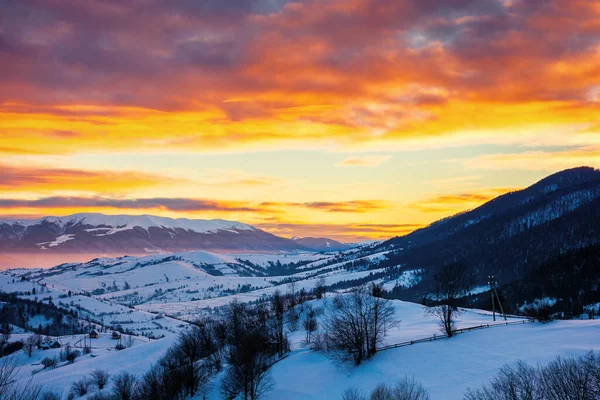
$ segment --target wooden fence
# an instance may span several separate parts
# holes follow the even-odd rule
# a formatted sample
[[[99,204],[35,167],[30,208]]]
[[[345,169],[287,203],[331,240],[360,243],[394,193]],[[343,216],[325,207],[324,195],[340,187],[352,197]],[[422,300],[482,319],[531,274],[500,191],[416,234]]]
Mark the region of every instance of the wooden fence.
[[[524,319],[517,321],[500,323],[492,324],[485,324],[454,330],[453,333],[454,335],[467,332],[495,327],[528,323],[529,322],[534,322],[534,319]],[[378,351],[388,350],[390,349],[413,345],[414,344],[434,341],[440,339],[445,339],[449,336],[445,334],[435,335],[430,337],[419,339],[402,342],[385,346],[378,348]]]

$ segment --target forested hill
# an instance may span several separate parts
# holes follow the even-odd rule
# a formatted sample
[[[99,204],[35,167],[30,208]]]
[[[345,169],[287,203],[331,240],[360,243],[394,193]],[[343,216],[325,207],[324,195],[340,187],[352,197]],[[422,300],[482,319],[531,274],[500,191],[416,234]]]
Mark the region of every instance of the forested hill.
[[[598,242],[600,237],[600,171],[585,166],[556,173],[523,190],[503,195],[473,210],[435,223],[430,226],[403,237],[391,239],[381,245],[395,250],[389,256],[392,262],[405,268],[425,268],[426,274],[421,284],[412,289],[413,293],[426,291],[431,282],[429,278],[439,266],[458,260],[470,266],[476,274],[480,284],[485,284],[488,275],[495,274],[502,284],[522,278],[530,271],[548,261],[571,250],[578,249]]]

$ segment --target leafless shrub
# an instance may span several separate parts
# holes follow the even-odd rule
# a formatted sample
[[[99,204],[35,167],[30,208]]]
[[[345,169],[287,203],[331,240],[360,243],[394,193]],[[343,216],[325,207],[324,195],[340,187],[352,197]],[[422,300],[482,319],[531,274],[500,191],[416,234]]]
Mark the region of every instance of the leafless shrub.
[[[83,378],[79,380],[74,382],[73,383],[71,387],[71,393],[75,394],[75,395],[80,397],[85,395],[88,393],[91,383],[87,378]]]
[[[558,357],[545,367],[539,369],[539,374],[541,385],[542,398],[549,400],[575,399],[580,400],[597,400],[600,396],[600,388],[598,378],[600,371],[600,363],[598,363],[598,356],[592,353],[585,356],[574,358],[566,358]]]
[[[24,382],[17,381],[17,377],[19,370],[16,360],[8,358],[2,358],[0,361],[0,399],[5,400],[35,400],[39,398],[41,389],[38,385],[33,384],[31,380]]]
[[[24,347],[25,351],[29,357],[31,357],[34,349],[37,345],[37,340],[36,336],[29,336],[25,342],[25,346]]]
[[[96,385],[99,390],[103,389],[105,387],[109,380],[110,375],[107,370],[96,369],[95,370],[91,372],[91,382]]]
[[[430,398],[428,393],[422,385],[412,378],[406,378],[406,377],[396,382],[394,385],[388,385],[384,383],[380,383],[371,394],[370,400],[429,400]]]
[[[57,363],[57,360],[54,358],[44,357],[46,358],[42,359],[40,363],[43,365],[45,369],[47,368],[51,368],[50,369],[55,367]]]
[[[326,283],[325,278],[321,276],[316,280],[314,288],[314,293],[317,299],[321,299],[321,298],[325,297],[326,289]]]
[[[79,357],[81,354],[81,352],[77,350],[72,350],[68,352],[66,356],[66,360],[71,364],[74,363],[75,359]]]
[[[114,393],[115,400],[133,400],[137,384],[137,379],[132,374],[125,372],[113,378],[114,384],[113,395]]]
[[[88,400],[114,400],[114,397],[107,393],[99,392],[97,393],[93,394],[95,395],[88,396]]]
[[[61,394],[53,392],[45,392],[40,396],[40,400],[61,400]]]
[[[591,352],[586,355],[574,358],[566,358],[558,357],[546,366],[535,368],[521,362],[511,365],[504,366],[496,376],[491,380],[490,384],[474,390],[470,389],[465,393],[465,400],[563,400],[567,399],[588,400],[597,400],[600,396],[600,354]]]
[[[355,388],[349,388],[344,392],[342,396],[342,400],[366,400],[365,396],[362,392]]]
[[[304,329],[306,333],[305,342],[310,345],[311,342],[312,335],[318,328],[318,323],[316,317],[316,313],[311,305],[307,305],[305,310],[306,315],[302,323]]]

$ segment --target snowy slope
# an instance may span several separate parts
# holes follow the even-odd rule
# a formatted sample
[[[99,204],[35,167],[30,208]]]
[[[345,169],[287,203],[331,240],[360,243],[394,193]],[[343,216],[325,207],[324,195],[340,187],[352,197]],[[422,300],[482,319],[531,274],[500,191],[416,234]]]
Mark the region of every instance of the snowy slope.
[[[600,320],[571,320],[545,324],[533,323],[497,327],[465,333],[448,340],[438,340],[379,352],[370,360],[357,367],[336,364],[322,354],[310,351],[301,343],[305,332],[297,331],[290,334],[292,351],[287,358],[274,365],[272,373],[276,383],[274,389],[264,397],[270,400],[339,399],[346,388],[355,387],[368,393],[380,382],[391,382],[406,375],[413,376],[425,386],[434,399],[452,400],[461,398],[465,389],[488,381],[504,363],[512,363],[520,359],[533,364],[548,362],[557,355],[573,355],[600,348],[597,338],[600,331]],[[140,339],[133,347],[119,352],[112,351],[110,339],[101,336],[95,343],[94,358],[85,355],[77,359],[73,365],[65,365],[53,370],[45,370],[33,376],[34,381],[43,384],[46,389],[61,391],[65,396],[73,382],[87,376],[96,368],[107,369],[113,376],[126,371],[141,376],[161,357],[173,342],[174,336],[150,341]],[[398,326],[389,330],[385,342],[394,343],[431,336],[439,330],[436,320],[425,314],[422,305],[401,301],[392,301],[396,318],[402,321]],[[29,379],[31,372],[40,368],[37,364],[42,357],[56,350],[45,352],[36,349],[31,360],[21,351],[11,355],[26,367],[21,372],[21,379]],[[465,310],[457,324],[460,328],[493,322],[489,313],[479,310]],[[220,400],[219,386],[222,375],[217,375],[206,388],[206,392],[198,395],[195,399]],[[310,302],[315,309],[324,308],[330,297]],[[76,340],[65,337],[63,341]]]
[[[312,399],[317,400],[339,399],[346,388],[355,387],[368,394],[379,382],[392,382],[405,376],[412,377],[421,382],[430,393],[433,400],[449,400],[462,399],[463,393],[468,387],[475,387],[488,382],[503,364],[522,360],[534,365],[551,361],[557,355],[579,355],[591,349],[600,349],[600,344],[597,339],[600,329],[600,321],[558,321],[547,325],[531,324],[494,328],[459,335],[452,339],[435,341],[380,352],[372,359],[355,368],[350,366],[338,366],[321,354],[304,349],[297,351],[273,367],[272,372],[277,385],[265,398],[269,400],[281,399],[298,400]],[[218,392],[212,391],[210,399],[219,399]]]
[[[56,288],[51,285],[43,286],[35,282],[24,281],[17,277],[5,272],[0,274],[0,290],[9,293],[20,293],[19,297],[31,300],[36,299],[45,303],[51,301],[57,306],[66,310],[72,310],[77,312],[81,320],[93,322],[110,328],[119,326],[125,330],[133,332],[138,335],[143,335],[151,337],[176,336],[181,329],[185,328],[186,323],[166,316],[132,308],[94,296],[80,295],[75,292],[69,297],[67,289]],[[28,325],[37,326],[41,321],[40,316],[28,321]],[[33,294],[34,288],[37,294]]]

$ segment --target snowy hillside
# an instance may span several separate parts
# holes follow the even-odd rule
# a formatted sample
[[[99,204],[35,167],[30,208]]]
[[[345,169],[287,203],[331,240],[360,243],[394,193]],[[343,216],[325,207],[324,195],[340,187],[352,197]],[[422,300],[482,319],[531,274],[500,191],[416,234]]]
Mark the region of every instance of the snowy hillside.
[[[557,355],[578,355],[592,349],[600,349],[596,338],[600,328],[600,320],[584,321],[560,321],[549,324],[529,323],[495,327],[463,333],[449,340],[436,340],[383,351],[356,367],[346,364],[340,365],[318,352],[310,351],[303,342],[304,334],[302,330],[290,332],[291,354],[271,368],[275,386],[264,398],[271,400],[284,398],[292,400],[317,399],[339,399],[346,388],[354,387],[368,394],[381,381],[392,382],[405,376],[414,377],[429,391],[433,399],[461,399],[465,390],[488,381],[502,365],[520,360],[533,364],[548,362]],[[81,355],[73,364],[63,363],[54,369],[43,369],[40,364],[41,358],[57,356],[59,350],[34,350],[31,359],[22,350],[8,357],[25,366],[18,375],[25,381],[34,371],[33,380],[48,390],[62,392],[64,399],[72,383],[90,375],[97,368],[108,370],[113,377],[126,371],[140,377],[165,354],[166,350],[173,342],[173,336],[158,340],[137,339],[132,347],[121,351],[114,351],[114,340],[102,334],[99,339],[93,339],[92,355]],[[437,321],[424,313],[424,307],[414,303],[392,301],[395,317],[401,324],[389,330],[385,343],[393,344],[432,336],[438,332]],[[478,310],[465,310],[458,322],[458,328],[494,323],[489,313]],[[217,374],[194,399],[221,400],[220,386],[222,374]],[[333,300],[329,296],[325,299],[312,301],[308,304],[319,311]],[[77,337],[59,338],[63,344],[78,341]],[[27,335],[13,335],[14,341]],[[104,392],[112,389],[111,381]],[[98,390],[91,387],[92,394]]]
[[[89,295],[82,294],[78,291],[72,291],[70,295],[68,289],[55,288],[50,285],[45,285],[20,279],[19,276],[6,273],[0,273],[0,291],[8,293],[17,293],[20,298],[32,301],[36,300],[46,303],[52,303],[60,309],[75,312],[80,322],[86,325],[101,326],[111,329],[119,328],[137,335],[152,337],[173,336],[177,334],[186,323],[166,316],[132,308]],[[40,325],[45,325],[52,322],[47,320],[43,314],[31,316],[24,324],[36,328]]]
[[[135,306],[148,312],[161,313],[188,319],[208,308],[222,306],[234,298],[246,302],[252,302],[279,291],[285,291],[289,283],[293,282],[298,290],[312,291],[318,280],[322,279],[325,285],[335,290],[344,290],[363,283],[373,282],[382,283],[387,290],[410,287],[421,281],[418,271],[400,271],[400,267],[391,267],[386,259],[387,251],[375,250],[368,246],[335,253],[260,254],[221,254],[202,251],[187,252],[139,257],[98,258],[85,263],[64,264],[50,269],[24,270],[13,270],[12,273],[63,292],[83,293],[96,299],[128,306]]]
[[[264,398],[271,400],[282,399],[299,400],[312,399],[319,400],[340,399],[346,389],[354,387],[366,393],[372,391],[379,382],[391,382],[406,376],[413,377],[424,385],[433,400],[462,400],[464,391],[487,382],[505,364],[522,360],[534,366],[539,363],[547,363],[558,355],[567,356],[583,354],[592,349],[600,350],[600,345],[596,339],[600,331],[600,320],[588,321],[559,321],[545,326],[537,323],[493,328],[464,333],[450,340],[440,340],[383,351],[359,367],[339,366],[323,355],[301,348],[294,352],[287,358],[274,366],[272,372],[276,382],[275,389]],[[431,331],[420,320],[421,314],[410,316],[405,313],[399,315],[409,328],[403,338],[424,336]],[[218,392],[212,390],[210,399],[219,399]],[[407,327],[401,322],[399,330]]]

